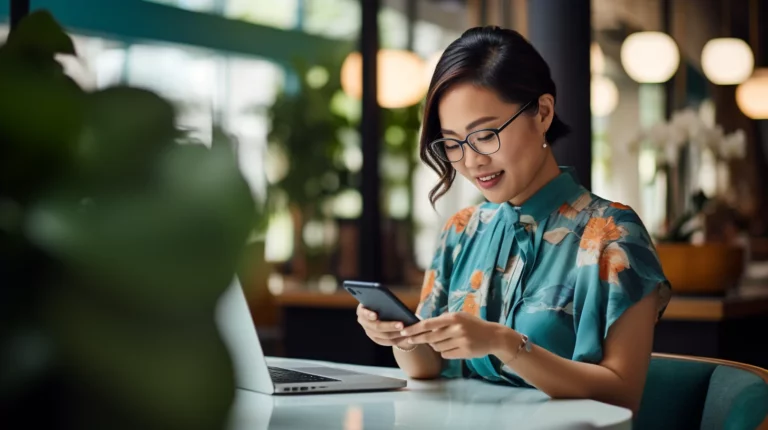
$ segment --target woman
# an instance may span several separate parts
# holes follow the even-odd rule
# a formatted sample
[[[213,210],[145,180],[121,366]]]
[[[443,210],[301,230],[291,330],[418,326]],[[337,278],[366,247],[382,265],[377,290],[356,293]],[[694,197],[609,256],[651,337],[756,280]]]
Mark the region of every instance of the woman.
[[[439,184],[429,193],[432,204],[449,189],[457,173],[477,185],[487,202],[458,212],[444,225],[433,262],[427,271],[417,312],[422,321],[405,329],[400,322],[377,321],[376,314],[360,306],[357,319],[373,342],[393,347],[397,363],[411,378],[472,377],[518,386],[532,386],[555,398],[588,398],[639,410],[652,348],[654,326],[669,301],[670,287],[663,273],[650,238],[636,212],[624,205],[604,200],[579,185],[571,169],[559,168],[550,147],[569,130],[555,113],[556,90],[546,62],[526,40],[515,31],[488,27],[470,29],[447,48],[436,68],[427,96],[420,145],[421,159],[441,176]]]

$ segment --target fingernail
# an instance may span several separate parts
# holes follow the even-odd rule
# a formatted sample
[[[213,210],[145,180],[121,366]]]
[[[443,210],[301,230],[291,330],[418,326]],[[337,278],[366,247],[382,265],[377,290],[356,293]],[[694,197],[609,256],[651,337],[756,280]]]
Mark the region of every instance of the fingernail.
[[[406,330],[403,330],[399,333],[403,336],[406,336],[407,334]]]
[[[412,338],[409,338],[408,341],[409,344],[413,344],[414,342]]]
[[[403,325],[399,323],[397,324],[396,325],[396,329],[402,329],[403,327]]]
[[[371,313],[370,312],[369,317],[372,320],[376,319],[376,318],[375,314]]]

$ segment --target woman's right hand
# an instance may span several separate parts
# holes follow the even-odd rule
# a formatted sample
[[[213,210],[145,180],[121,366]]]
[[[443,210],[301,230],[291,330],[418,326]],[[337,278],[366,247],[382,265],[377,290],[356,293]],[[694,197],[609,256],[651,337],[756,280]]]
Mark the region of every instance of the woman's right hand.
[[[406,343],[406,339],[400,335],[400,331],[405,327],[402,322],[379,321],[377,313],[364,307],[361,303],[357,308],[357,321],[363,328],[367,336],[376,343],[383,346],[397,346],[402,348],[409,349],[414,346]]]

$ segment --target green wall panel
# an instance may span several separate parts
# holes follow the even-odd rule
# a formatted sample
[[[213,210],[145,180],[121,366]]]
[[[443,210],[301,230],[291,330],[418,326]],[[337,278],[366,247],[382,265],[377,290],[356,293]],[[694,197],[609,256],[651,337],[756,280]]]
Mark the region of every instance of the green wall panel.
[[[256,56],[288,66],[296,60],[314,61],[329,57],[340,57],[356,47],[352,43],[315,36],[299,31],[284,30],[226,18],[221,16],[190,11],[141,0],[31,0],[32,9],[47,9],[70,31],[133,42],[152,41],[163,41],[195,46],[242,55]],[[8,0],[0,0],[0,20],[8,21],[9,9]]]

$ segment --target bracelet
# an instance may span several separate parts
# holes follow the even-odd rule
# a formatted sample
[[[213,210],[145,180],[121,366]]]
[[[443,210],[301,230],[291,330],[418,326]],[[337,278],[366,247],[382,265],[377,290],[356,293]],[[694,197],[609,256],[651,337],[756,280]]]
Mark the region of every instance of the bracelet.
[[[398,350],[404,352],[410,352],[417,348],[418,346],[419,345],[414,345],[412,348],[408,349],[404,349],[398,346],[393,344],[393,347]]]
[[[519,345],[515,355],[515,359],[519,355],[520,351],[524,350],[527,352],[531,352],[532,348],[532,344],[529,340],[528,336],[524,334],[521,333],[521,341],[520,345]]]
[[[527,352],[531,352],[533,343],[531,343],[527,335],[520,333],[521,337],[521,341],[512,358],[503,364],[506,365],[510,362],[516,360],[521,351],[525,350]]]

